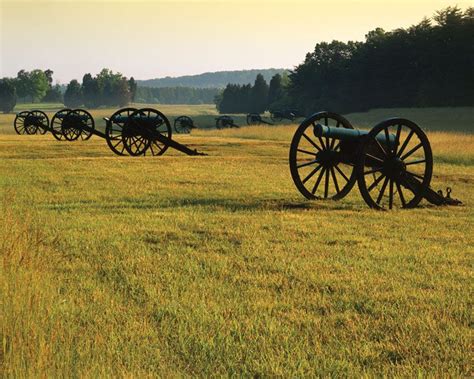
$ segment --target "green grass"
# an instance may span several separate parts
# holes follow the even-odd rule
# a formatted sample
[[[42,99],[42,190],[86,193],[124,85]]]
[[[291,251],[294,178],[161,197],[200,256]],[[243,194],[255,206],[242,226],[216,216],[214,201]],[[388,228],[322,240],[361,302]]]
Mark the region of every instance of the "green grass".
[[[464,200],[464,207],[434,207],[424,203],[418,209],[380,213],[368,209],[356,188],[341,202],[308,202],[299,195],[290,178],[287,159],[290,140],[296,126],[256,127],[219,131],[207,130],[176,138],[210,154],[206,157],[190,157],[171,151],[162,157],[115,157],[100,138],[74,143],[59,143],[50,136],[17,136],[10,133],[12,117],[0,115],[0,266],[1,332],[0,371],[3,377],[202,376],[469,376],[471,368],[472,300],[474,145],[474,135],[434,132],[429,134],[436,160],[433,188],[454,187],[454,196]],[[191,108],[174,108],[174,114],[191,112]],[[111,110],[98,110],[93,116],[110,115]]]

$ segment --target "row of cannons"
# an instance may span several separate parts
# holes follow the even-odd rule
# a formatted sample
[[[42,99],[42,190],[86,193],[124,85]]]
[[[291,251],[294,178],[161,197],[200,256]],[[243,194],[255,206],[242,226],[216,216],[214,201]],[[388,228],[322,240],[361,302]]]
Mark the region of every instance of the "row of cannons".
[[[84,119],[89,128],[94,128],[94,120],[90,113],[82,109],[62,109],[55,114],[52,119],[50,125],[48,116],[43,111],[37,110],[20,112],[17,116],[14,123],[15,131],[19,134],[44,134],[49,131],[52,131],[54,136],[58,139],[74,140],[79,138],[78,134],[61,133],[64,129],[63,120],[66,119],[65,125],[72,124],[74,120]],[[191,117],[183,115],[174,119],[174,129],[177,134],[188,134],[197,127]],[[285,110],[283,111],[274,111],[270,113],[270,119],[274,122],[285,120],[293,121],[302,116],[297,110]],[[218,129],[231,128],[239,128],[232,117],[227,115],[223,115],[215,118],[215,126]],[[263,118],[260,114],[251,113],[246,115],[246,121],[247,125],[273,125],[273,123]],[[124,108],[110,118],[111,121],[121,117],[125,110],[129,113],[128,110],[137,110],[134,108]],[[83,133],[79,136],[83,139],[88,139],[94,133]]]
[[[165,115],[156,109],[148,108],[137,109],[133,108],[122,108],[104,119],[106,123],[105,131],[96,130],[95,121],[89,112],[83,109],[64,109],[56,112],[50,122],[47,114],[40,110],[26,111],[18,113],[14,121],[14,129],[19,134],[42,134],[51,133],[56,140],[63,141],[89,140],[93,135],[105,140],[112,152],[120,156],[127,155],[135,156],[148,155],[161,155],[170,147],[189,155],[205,155],[182,144],[172,139],[172,132],[171,123]],[[176,118],[174,124],[175,130],[190,129],[194,127],[192,120],[186,116]]]
[[[447,189],[446,196],[430,187],[433,171],[433,157],[429,140],[421,128],[413,122],[402,118],[394,118],[383,121],[368,131],[355,129],[348,120],[337,114],[329,112],[319,112],[304,120],[296,130],[290,146],[289,161],[291,176],[296,187],[303,196],[311,200],[339,200],[345,197],[357,183],[361,195],[369,207],[380,210],[416,207],[423,198],[434,205],[457,205],[462,203],[450,197],[451,189]],[[90,113],[81,109],[59,111],[53,117],[50,124],[46,114],[40,111],[20,112],[15,119],[15,130],[21,134],[50,133],[58,140],[86,140],[94,135],[105,139],[110,149],[117,155],[161,155],[170,147],[189,155],[207,155],[178,142],[172,138],[171,124],[164,114],[154,109],[122,108],[106,119],[105,132],[96,131],[94,120]],[[234,122],[224,117],[221,122]]]

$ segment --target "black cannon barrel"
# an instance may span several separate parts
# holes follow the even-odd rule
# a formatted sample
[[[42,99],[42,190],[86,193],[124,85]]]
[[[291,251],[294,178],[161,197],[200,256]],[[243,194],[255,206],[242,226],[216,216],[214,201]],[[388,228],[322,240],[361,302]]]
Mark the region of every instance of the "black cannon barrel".
[[[369,131],[354,129],[343,128],[326,126],[327,125],[316,124],[313,129],[315,137],[327,137],[336,139],[340,140],[353,141],[357,140],[362,137],[368,135]],[[394,146],[396,143],[396,136],[393,134],[389,134],[389,142],[390,146]],[[375,138],[382,143],[386,143],[386,138],[384,134],[380,134]]]

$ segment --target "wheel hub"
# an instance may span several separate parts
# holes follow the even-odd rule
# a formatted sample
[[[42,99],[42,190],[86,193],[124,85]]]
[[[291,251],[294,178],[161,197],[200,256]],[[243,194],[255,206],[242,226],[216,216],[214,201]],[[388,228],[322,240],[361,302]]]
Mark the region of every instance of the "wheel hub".
[[[394,157],[384,162],[383,171],[384,174],[388,177],[392,179],[399,178],[406,170],[406,164],[400,158],[396,157]]]
[[[330,168],[336,166],[339,162],[339,154],[336,150],[326,149],[328,150],[323,150],[318,152],[316,156],[317,160],[324,166],[322,167]]]

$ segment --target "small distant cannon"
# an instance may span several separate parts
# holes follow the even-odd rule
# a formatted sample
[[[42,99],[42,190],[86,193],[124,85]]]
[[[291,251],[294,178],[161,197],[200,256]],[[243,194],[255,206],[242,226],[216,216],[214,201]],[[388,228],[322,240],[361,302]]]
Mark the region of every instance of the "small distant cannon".
[[[263,119],[260,114],[252,113],[250,114],[248,114],[246,118],[247,124],[248,125],[261,125],[259,124],[273,125],[273,124],[268,122],[268,121],[263,120]]]
[[[286,120],[293,121],[304,116],[302,113],[295,109],[288,109],[286,110],[278,110],[270,111],[271,116],[271,120],[274,122],[279,122],[285,119]]]
[[[90,139],[92,135],[102,134],[95,129],[95,123],[94,119],[90,113],[83,109],[73,109],[65,108],[55,113],[51,120],[51,124],[49,130],[52,133],[53,137],[60,141],[65,140],[70,141],[74,141],[79,139],[84,140]]]
[[[14,120],[14,129],[17,134],[21,135],[25,134],[29,135],[40,134],[44,134],[48,131],[49,127],[49,119],[47,115],[42,111],[38,110],[33,110],[31,111],[23,111],[17,114]]]
[[[417,206],[423,198],[435,205],[457,205],[462,203],[450,197],[451,189],[447,188],[447,195],[443,196],[441,191],[437,192],[430,188],[433,168],[432,150],[428,138],[421,128],[413,122],[402,118],[393,118],[381,122],[368,131],[354,129],[347,119],[337,114],[329,112],[319,112],[303,121],[296,131],[291,143],[289,158],[291,176],[298,190],[308,199],[326,199],[339,200],[348,194],[356,182],[363,198],[369,207],[380,210],[399,208],[412,208]]]
[[[230,128],[239,128],[239,126],[235,124],[233,118],[229,116],[225,115],[224,116],[220,116],[216,118],[216,127],[217,129]]]
[[[197,128],[194,124],[193,119],[188,116],[183,115],[178,117],[174,120],[174,128],[177,134],[188,134],[192,131],[190,130]]]

